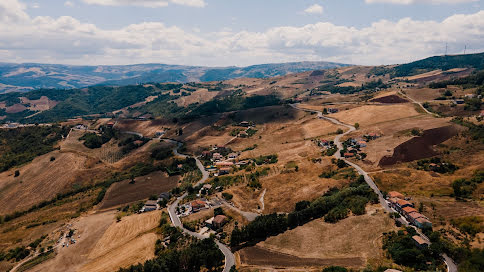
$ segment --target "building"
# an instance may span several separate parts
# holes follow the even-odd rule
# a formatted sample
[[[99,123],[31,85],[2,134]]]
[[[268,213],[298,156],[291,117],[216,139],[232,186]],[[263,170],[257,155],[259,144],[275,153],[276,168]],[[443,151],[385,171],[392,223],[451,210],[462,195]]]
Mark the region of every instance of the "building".
[[[345,158],[354,157],[354,155],[356,154],[352,153],[346,152],[348,153],[344,153],[344,156]]]
[[[415,243],[418,246],[416,247],[423,248],[427,248],[429,245],[429,243],[427,242],[421,237],[417,235],[414,235],[412,238]]]
[[[215,229],[219,229],[219,228],[223,227],[223,226],[227,221],[227,217],[224,215],[219,215],[215,216],[212,222],[212,224]]]
[[[367,146],[367,142],[365,141],[358,141],[357,144],[361,147],[366,147]]]
[[[336,113],[340,111],[336,108],[328,108],[327,111],[329,113]]]
[[[483,109],[480,113],[480,117],[484,117],[484,111]]]
[[[157,209],[157,201],[155,200],[148,200],[145,204],[143,209],[145,212],[152,211]]]
[[[322,146],[328,146],[329,145],[329,141],[322,139],[324,140],[320,140],[319,145]]]
[[[190,204],[192,212],[197,212],[199,211],[207,208],[206,206],[206,202],[201,200],[194,200],[196,201],[192,201]]]
[[[251,124],[247,121],[242,121],[242,123],[241,121],[239,125],[243,127],[249,127],[250,125]]]
[[[408,207],[414,207],[413,204],[407,201],[402,199],[398,199],[395,204],[395,208],[399,211],[401,212],[403,208]]]
[[[220,153],[215,153],[212,155],[212,159],[216,161],[216,160],[220,160],[224,158],[223,157]]]
[[[404,195],[400,193],[395,191],[392,191],[387,194],[388,198],[393,198],[404,199]]]
[[[112,121],[108,122],[106,125],[109,127],[112,127],[116,124]]]
[[[202,153],[202,157],[206,159],[209,159],[211,156],[211,152],[209,151],[203,151]]]
[[[415,220],[415,225],[419,228],[430,228],[432,227],[432,223],[426,218],[419,218]]]
[[[225,175],[230,173],[231,169],[232,168],[227,168],[228,167],[224,168],[220,168],[219,173],[218,172],[219,176],[221,175]]]
[[[169,200],[171,197],[171,193],[169,192],[164,192],[159,195],[159,200]]]
[[[240,131],[238,135],[238,137],[243,138],[247,138],[248,137],[248,133],[245,131]]]
[[[235,159],[239,156],[238,155],[237,153],[231,153],[226,156],[230,159]]]
[[[418,212],[415,208],[411,207],[406,207],[402,209],[402,210],[405,215],[408,215],[412,213]]]
[[[140,146],[144,144],[144,142],[140,140],[137,140],[133,142],[135,145]]]
[[[221,162],[217,162],[216,164],[216,167],[220,169],[220,168],[224,168],[231,167],[235,164],[232,162],[225,161]]]

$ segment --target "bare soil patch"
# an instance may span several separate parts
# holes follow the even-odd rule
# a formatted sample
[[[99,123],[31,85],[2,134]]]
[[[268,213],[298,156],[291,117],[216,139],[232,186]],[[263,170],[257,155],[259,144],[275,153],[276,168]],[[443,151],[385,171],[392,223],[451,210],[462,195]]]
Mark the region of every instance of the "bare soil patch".
[[[160,193],[169,191],[177,186],[180,176],[175,176],[169,177],[165,172],[157,171],[145,176],[135,178],[135,183],[130,185],[130,180],[126,180],[114,184],[107,190],[106,195],[103,201],[100,205],[100,209],[105,209],[145,199],[153,195],[159,195]]]
[[[325,266],[336,265],[346,267],[359,267],[363,265],[363,260],[360,258],[341,258],[331,259],[309,258],[302,258],[287,254],[272,251],[256,246],[243,249],[239,252],[242,265],[249,265],[279,267],[308,267],[317,266],[321,267]]]
[[[386,96],[370,100],[371,102],[375,102],[387,104],[393,104],[404,103],[408,103],[409,101],[400,97],[401,96],[395,95],[388,95],[390,96]]]
[[[5,111],[7,113],[17,113],[27,110],[27,107],[21,104],[14,104],[14,105],[7,107]]]
[[[399,162],[407,162],[430,157],[434,156],[438,154],[432,147],[445,141],[456,135],[459,131],[457,127],[452,125],[439,128],[436,128],[424,131],[424,134],[420,137],[416,137],[409,140],[401,144],[395,148],[392,156],[386,156],[381,159],[379,163],[380,166],[387,166],[395,164]]]

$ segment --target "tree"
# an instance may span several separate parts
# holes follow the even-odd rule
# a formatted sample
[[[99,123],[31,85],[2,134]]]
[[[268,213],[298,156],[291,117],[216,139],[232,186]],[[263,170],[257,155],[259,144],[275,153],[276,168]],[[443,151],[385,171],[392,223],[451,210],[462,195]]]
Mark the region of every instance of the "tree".
[[[218,207],[214,209],[214,216],[220,215],[224,215],[224,211],[223,210],[221,207]]]
[[[338,168],[342,168],[346,167],[347,164],[346,163],[344,160],[338,159],[336,163],[336,164]]]
[[[340,127],[338,130],[337,128],[336,134],[342,134],[344,132]]]
[[[359,129],[360,126],[359,123],[355,123],[354,125],[355,129]]]
[[[326,108],[323,109],[323,114],[326,115],[328,114],[328,112]]]
[[[20,175],[20,171],[19,170],[15,170],[14,177],[18,177]]]

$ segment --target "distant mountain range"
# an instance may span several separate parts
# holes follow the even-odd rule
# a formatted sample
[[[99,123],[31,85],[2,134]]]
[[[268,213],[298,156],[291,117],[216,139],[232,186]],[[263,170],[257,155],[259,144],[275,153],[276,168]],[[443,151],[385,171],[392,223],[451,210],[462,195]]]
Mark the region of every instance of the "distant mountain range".
[[[218,81],[244,77],[261,78],[285,75],[287,74],[315,70],[336,68],[349,65],[329,62],[294,62],[292,63],[266,64],[243,67],[211,67],[156,64],[123,65],[115,66],[80,66],[26,63],[24,64],[0,63],[0,93],[19,91],[23,92],[43,88],[58,88],[63,89],[80,88],[95,85],[125,85],[150,82],[181,82]]]

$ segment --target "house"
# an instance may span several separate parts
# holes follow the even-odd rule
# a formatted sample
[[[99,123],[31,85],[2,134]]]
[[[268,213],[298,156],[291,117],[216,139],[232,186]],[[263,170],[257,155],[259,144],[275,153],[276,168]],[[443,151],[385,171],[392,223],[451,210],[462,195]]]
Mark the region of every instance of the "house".
[[[159,195],[159,200],[169,200],[171,197],[171,193],[169,192],[164,192]]]
[[[322,146],[326,146],[329,145],[329,141],[325,140],[320,140],[319,144]]]
[[[209,218],[209,219],[205,221],[205,226],[208,228],[212,229],[213,227],[213,223],[214,217],[213,217]]]
[[[241,121],[239,125],[243,127],[249,127],[250,125],[251,124],[247,121],[242,121],[242,123]]]
[[[356,154],[352,153],[346,152],[348,153],[344,153],[344,156],[345,158],[354,157],[354,155]]]
[[[212,156],[213,160],[219,160],[223,159],[223,156],[219,153],[214,153]]]
[[[476,97],[476,95],[474,94],[465,94],[465,98],[470,98],[471,99]]]
[[[140,140],[137,140],[133,142],[135,145],[140,146],[144,144],[144,142]]]
[[[221,162],[217,162],[216,164],[217,168],[225,168],[233,166],[234,164],[233,162],[225,161]]]
[[[429,246],[429,243],[427,242],[421,237],[417,235],[414,235],[412,238],[415,243],[417,246],[417,247],[421,248],[425,248]]]
[[[412,213],[416,213],[418,211],[415,208],[411,207],[406,207],[402,209],[402,210],[405,215],[408,215]]]
[[[357,144],[361,147],[366,147],[367,146],[367,142],[365,141],[358,141]]]
[[[249,161],[247,160],[242,161],[236,162],[236,165],[240,166],[249,164]]]
[[[235,159],[239,156],[238,155],[237,153],[231,153],[226,156],[230,159]]]
[[[197,212],[206,208],[206,202],[201,200],[195,200],[190,203],[190,206],[193,213]]]
[[[115,124],[115,122],[111,121],[106,124],[108,127],[113,127]]]
[[[202,153],[202,157],[206,159],[210,158],[211,154],[211,152],[209,151],[203,151]]]
[[[219,171],[219,176],[221,175],[225,175],[230,173],[231,169],[232,168],[221,168]]]
[[[415,220],[415,225],[420,228],[425,228],[430,227],[431,229],[432,225],[432,224],[428,219],[424,218],[419,218]]]
[[[395,208],[396,206],[397,210],[400,210],[400,212],[403,208],[408,207],[414,207],[413,204],[407,201],[402,199],[398,199],[396,202]]]
[[[165,131],[159,131],[155,133],[155,137],[162,137],[165,133]]]
[[[392,191],[387,194],[388,198],[393,198],[404,199],[404,195],[400,193],[395,191]]]
[[[328,108],[327,111],[329,113],[336,113],[340,111],[336,108]]]
[[[464,104],[465,101],[462,99],[457,99],[452,102],[455,104]]]
[[[223,227],[223,226],[227,221],[227,217],[224,215],[219,215],[215,216],[212,222],[212,224],[215,229],[219,229],[219,228]]]

